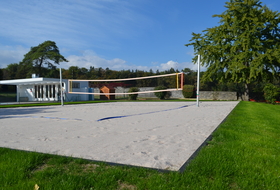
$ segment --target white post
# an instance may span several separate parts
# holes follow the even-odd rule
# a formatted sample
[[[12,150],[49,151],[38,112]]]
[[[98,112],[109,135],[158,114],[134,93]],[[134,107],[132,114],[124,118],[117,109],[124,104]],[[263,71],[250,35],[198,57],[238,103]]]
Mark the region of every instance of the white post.
[[[197,107],[199,107],[199,91],[200,77],[200,55],[198,55],[198,60],[197,65],[198,63],[197,77]]]
[[[19,85],[17,85],[17,102],[19,102],[19,98],[20,94],[19,89]]]
[[[55,101],[59,101],[58,95],[59,89],[59,84],[55,84],[55,94],[54,95]]]
[[[61,106],[63,106],[63,95],[62,82],[62,72],[60,67],[60,89],[61,93],[60,91],[61,102]]]
[[[43,92],[43,97],[42,101],[46,101],[46,92],[47,94],[46,89],[46,85],[44,84],[42,84],[43,88],[42,94]]]

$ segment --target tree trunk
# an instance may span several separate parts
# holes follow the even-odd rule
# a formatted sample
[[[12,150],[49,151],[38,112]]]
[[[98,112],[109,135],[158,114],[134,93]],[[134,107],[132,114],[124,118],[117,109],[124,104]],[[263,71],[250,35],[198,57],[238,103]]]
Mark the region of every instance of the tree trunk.
[[[249,101],[249,84],[245,83],[245,88],[244,97],[244,101]]]
[[[42,76],[42,67],[44,59],[43,56],[39,59],[38,69],[39,73],[38,73],[41,78]]]

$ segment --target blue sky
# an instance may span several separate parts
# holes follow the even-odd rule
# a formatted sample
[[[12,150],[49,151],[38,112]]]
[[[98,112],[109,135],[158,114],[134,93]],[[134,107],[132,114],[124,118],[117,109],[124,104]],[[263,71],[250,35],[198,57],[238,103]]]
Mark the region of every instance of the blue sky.
[[[199,33],[205,29],[219,25],[219,19],[211,16],[215,14],[220,14],[226,10],[224,7],[226,0],[90,0],[18,0],[14,1],[6,0],[0,0],[0,68],[5,68],[8,64],[15,63],[19,63],[30,48],[38,45],[48,40],[55,41],[60,50],[60,52],[69,62],[65,63],[61,63],[59,67],[66,68],[73,66],[89,68],[91,66],[96,67],[109,68],[115,70],[125,70],[129,69],[148,70],[164,70],[172,68],[180,70],[187,67],[196,70],[197,66],[192,63],[193,53],[193,48],[184,46],[192,37],[192,32]],[[275,11],[280,11],[280,0],[263,0],[263,5],[267,5],[271,9]]]

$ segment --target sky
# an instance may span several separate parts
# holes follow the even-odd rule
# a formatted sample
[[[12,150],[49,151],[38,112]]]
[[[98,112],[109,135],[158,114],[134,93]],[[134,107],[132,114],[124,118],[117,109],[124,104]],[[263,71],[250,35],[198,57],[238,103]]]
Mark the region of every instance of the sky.
[[[69,62],[60,63],[58,67],[67,69],[71,66],[85,67],[89,70],[90,66],[97,68],[108,68],[112,70],[147,70],[160,71],[170,69],[171,67],[180,71],[185,68],[189,68],[193,70],[197,70],[197,65],[192,62],[194,55],[193,47],[186,47],[185,44],[189,43],[192,37],[192,33],[200,33],[204,30],[219,25],[219,18],[212,18],[213,15],[222,13],[226,10],[225,6],[226,0],[11,0],[0,0],[0,68],[6,68],[8,64],[14,63],[18,63],[23,59],[25,54],[29,52],[31,47],[34,47],[48,40],[55,41],[61,53]],[[275,11],[280,11],[280,0],[262,0],[263,4]]]

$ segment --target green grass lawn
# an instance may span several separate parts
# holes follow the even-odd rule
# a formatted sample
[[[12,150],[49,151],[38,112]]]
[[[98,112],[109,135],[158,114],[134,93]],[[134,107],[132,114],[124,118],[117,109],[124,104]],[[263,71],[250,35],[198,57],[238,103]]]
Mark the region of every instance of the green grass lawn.
[[[16,93],[4,93],[0,92],[0,102],[15,102],[16,100]]]
[[[41,190],[47,189],[50,190],[66,189],[64,190],[97,189],[127,189],[131,190],[136,189],[193,189],[215,189],[219,190],[224,189],[265,190],[263,189],[275,190],[280,188],[280,119],[279,115],[280,111],[280,106],[253,102],[240,102],[228,117],[213,134],[213,138],[205,147],[201,149],[197,156],[192,160],[183,173],[175,172],[170,172],[162,173],[154,170],[134,167],[114,166],[84,160],[38,153],[33,153],[8,149],[0,147],[0,189],[34,189],[34,185],[38,184]]]

